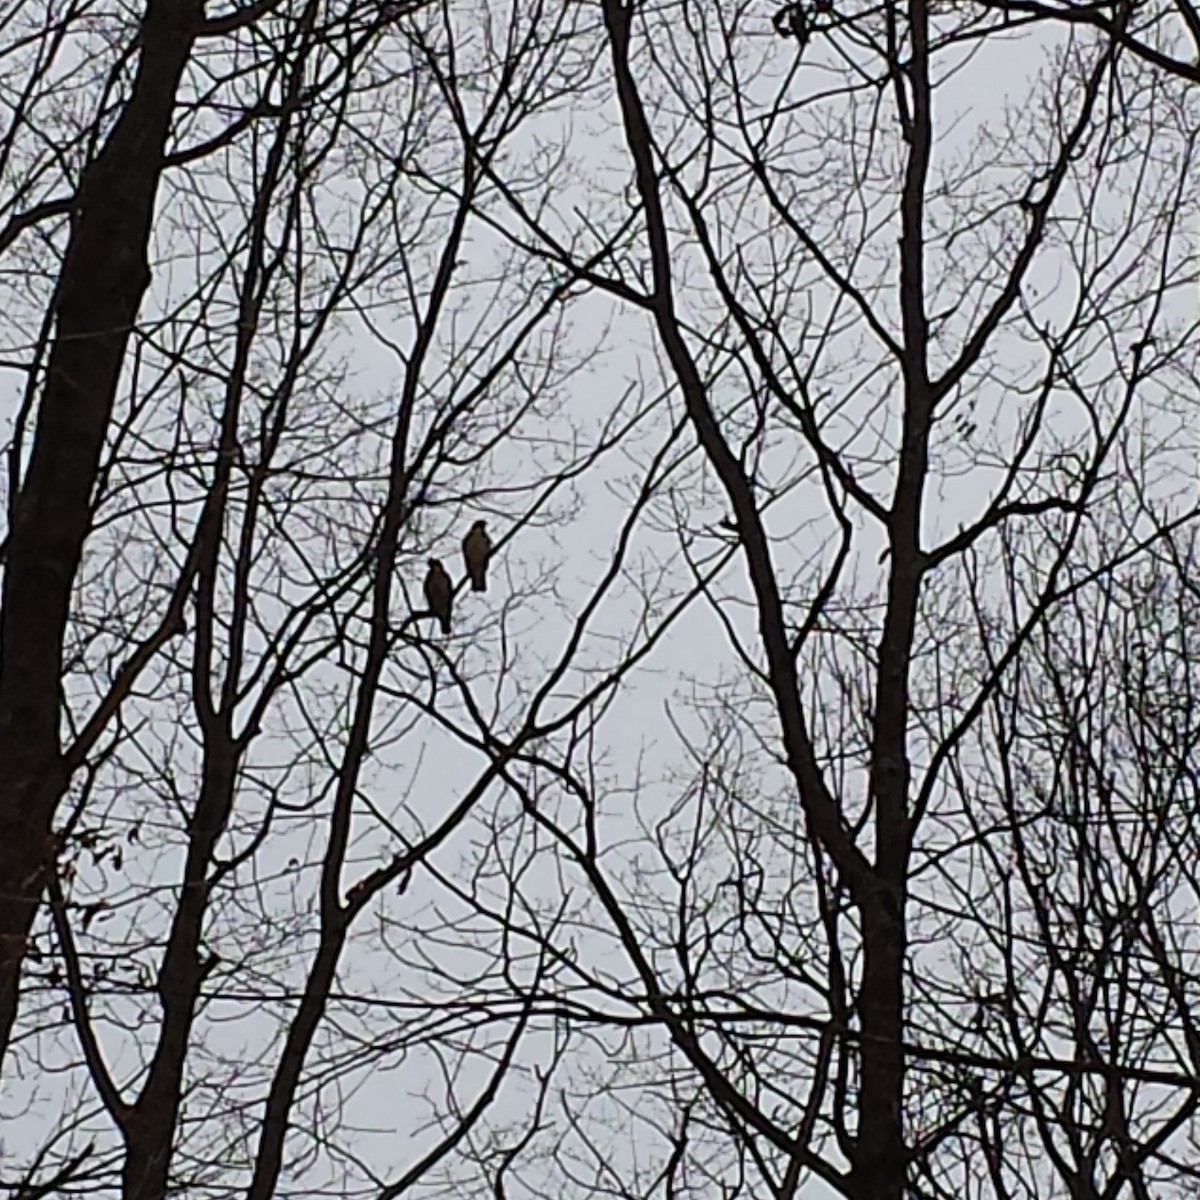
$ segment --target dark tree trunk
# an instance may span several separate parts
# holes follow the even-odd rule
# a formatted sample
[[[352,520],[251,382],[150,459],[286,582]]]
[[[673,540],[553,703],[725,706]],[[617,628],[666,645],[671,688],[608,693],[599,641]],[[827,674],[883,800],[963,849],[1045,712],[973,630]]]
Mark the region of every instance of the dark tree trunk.
[[[60,742],[63,641],[73,585],[91,520],[92,494],[128,339],[150,278],[147,249],[177,88],[202,16],[202,0],[149,0],[141,29],[141,54],[131,96],[102,148],[84,172],[58,288],[56,322],[28,468],[13,507],[0,624],[0,1065],[7,1049],[17,1011],[21,965],[44,884],[43,868],[55,809],[68,784]]]
[[[237,757],[226,727],[207,730],[205,776],[193,821],[183,884],[158,981],[163,1013],[158,1040],[147,1081],[136,1104],[128,1109],[122,1124],[126,1148],[123,1176],[122,1200],[162,1200],[166,1195],[184,1085],[184,1069],[201,986],[211,964],[202,961],[200,952],[204,920],[209,898],[209,875],[216,845],[226,826],[232,808]]]

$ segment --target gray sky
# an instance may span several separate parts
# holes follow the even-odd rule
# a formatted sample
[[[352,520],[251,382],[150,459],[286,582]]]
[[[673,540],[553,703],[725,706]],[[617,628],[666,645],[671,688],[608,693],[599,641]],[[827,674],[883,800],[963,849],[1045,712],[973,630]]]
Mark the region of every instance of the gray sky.
[[[632,986],[633,973],[586,881],[510,791],[495,785],[399,896],[391,886],[360,916],[339,976],[348,1000],[332,1004],[313,1051],[324,1073],[308,1080],[294,1120],[337,1139],[335,1151],[296,1132],[279,1195],[317,1195],[343,1178],[395,1180],[435,1142],[453,1072],[455,1105],[471,1104],[516,1013],[507,991],[534,973],[531,932],[557,920],[555,985],[577,1000],[632,1014],[600,989]],[[392,621],[417,604],[426,555],[441,553],[459,575],[458,538],[481,513],[503,545],[485,598],[461,592],[450,653],[496,731],[511,737],[610,565],[635,493],[683,413],[645,316],[592,293],[551,311],[520,361],[470,406],[473,437],[485,437],[532,394],[529,410],[475,469],[436,473],[402,544]],[[701,847],[688,901],[711,912],[714,947],[737,954],[728,880],[753,849],[768,896],[814,911],[802,823],[774,746],[774,719],[748,664],[762,664],[744,568],[736,555],[621,686],[592,729],[581,723],[569,760],[596,797],[600,867],[634,918],[663,941],[654,958],[669,987],[679,975],[670,953],[676,891],[661,855]],[[215,1159],[249,1152],[289,1006],[258,999],[302,987],[314,943],[313,892],[353,682],[341,655],[328,655],[269,709],[249,760],[224,854],[250,846],[272,789],[279,804],[268,837],[235,874],[242,891],[216,899],[205,941],[223,960],[197,1028],[181,1171],[197,1170],[214,1196],[244,1184]],[[148,588],[169,583],[182,528],[195,516],[232,349],[232,308],[204,335],[194,323],[196,279],[243,226],[248,163],[241,150],[165,187],[144,322],[182,310],[178,324],[157,334],[118,402],[122,485],[163,505],[139,513],[115,486],[81,580],[81,609],[136,615]],[[448,227],[449,208],[413,182],[370,245],[382,262],[402,245],[411,279],[396,260],[358,287],[297,387],[280,455],[303,502],[266,536],[255,623],[275,631],[325,574],[361,548],[384,492],[383,468],[414,330],[410,288],[423,295]],[[762,6],[746,7],[736,55],[747,105],[808,100],[775,129],[777,181],[824,252],[866,288],[884,278],[877,313],[896,332],[894,198],[902,154],[890,92],[852,86],[869,59],[849,36],[821,42],[796,76]],[[81,862],[76,885],[80,899],[128,886],[130,901],[79,935],[96,952],[112,951],[112,992],[94,1000],[93,1019],[113,1075],[136,1088],[158,1010],[154,994],[116,994],[154,971],[155,955],[120,948],[165,931],[182,865],[182,805],[195,799],[198,752],[185,646],[130,708],[126,746],[101,775],[88,814],[124,844],[123,864]],[[1050,40],[1025,35],[947,59],[936,103],[928,262],[940,368],[978,318],[988,286],[1005,270],[1027,220],[1013,204],[1032,168],[1002,137],[1027,150],[1049,93]],[[647,1190],[671,1149],[661,1034],[571,1031],[542,1020],[524,1039],[513,1071],[470,1143],[495,1155],[525,1134],[539,1071],[563,1043],[542,1129],[510,1183],[512,1195],[596,1195],[615,1178]],[[889,494],[900,389],[896,366],[755,189],[728,169],[738,143],[722,144],[706,212],[725,252],[740,246],[749,279],[759,283],[829,421],[828,436],[881,501]],[[1032,324],[1070,320],[1080,277],[1095,273],[1109,326],[1086,329],[1070,350],[1084,394],[1103,418],[1121,401],[1113,364],[1144,327],[1164,224],[1146,215],[1117,259],[1105,264],[1102,238],[1069,240],[1082,213],[1098,227],[1127,219],[1126,187],[1140,180],[1139,213],[1178,212],[1188,231],[1171,250],[1178,279],[1158,321],[1195,323],[1195,202],[1178,181],[1187,125],[1160,128],[1152,163],[1132,156],[1091,193],[1085,163],[1023,292]],[[444,669],[416,646],[395,653],[385,672],[343,889],[442,819],[486,769],[468,710]],[[601,605],[545,709],[560,712],[624,654],[646,614],[659,620],[691,583],[676,528],[685,518],[693,556],[715,555],[725,505],[685,429],[670,454],[679,462],[634,529],[621,578]],[[494,228],[530,238],[494,193],[464,239],[459,279],[422,374],[413,445],[514,340],[504,318],[533,311],[548,272]],[[1036,399],[1046,355],[1015,316],[957,403],[971,434],[949,421],[937,437],[923,530],[933,545],[981,515]],[[546,176],[542,229],[558,238],[615,229],[629,177],[604,59],[597,94],[540,116],[515,139],[498,170],[514,183]],[[759,466],[760,485],[784,492],[766,507],[778,575],[802,614],[835,554],[839,530],[802,437],[773,411]],[[303,226],[342,246],[406,148],[367,97],[323,170]],[[45,1073],[5,1081],[3,1153],[18,1160],[93,1100],[70,1030],[38,1038]],[[1195,502],[1194,343],[1141,390],[1130,421],[1145,428],[1163,503]],[[854,690],[871,682],[861,657],[833,637],[816,644],[808,693],[820,743],[850,752],[838,784],[850,812],[864,803]],[[677,235],[674,261],[701,366],[720,370],[713,403],[747,426],[748,378],[701,335],[728,339],[694,239]],[[913,887],[920,919],[995,891],[951,845],[968,830],[967,799],[949,792],[919,851],[948,861]],[[854,545],[833,607],[872,644],[888,570],[874,519],[851,510]],[[710,986],[823,1019],[816,990],[777,976],[746,951],[708,966]],[[977,678],[977,634],[964,619],[962,568],[945,566],[921,626],[929,642],[945,633],[958,682]],[[1060,484],[1089,431],[1089,414],[1060,380],[1048,406],[1038,471]],[[296,322],[283,284],[252,363],[243,424],[249,446]],[[978,931],[968,909],[913,953],[922,982],[957,972]],[[786,1083],[763,1107],[798,1121],[813,1037],[762,1046]],[[526,524],[540,481],[641,411],[632,431]],[[449,121],[437,110],[415,146],[428,174],[453,184],[458,153]],[[683,71],[654,131],[676,149],[701,135]],[[544,771],[521,781],[538,787],[536,810],[578,833],[580,801]],[[488,1195],[479,1175],[453,1156],[411,1194]],[[103,627],[80,627],[81,651],[91,666],[69,682],[80,712],[113,643]],[[456,1005],[486,990],[507,1019],[477,1031],[447,1029]],[[306,306],[328,291],[328,253],[303,264]],[[703,759],[723,762],[726,807],[698,786]],[[693,1153],[728,1170],[733,1141],[715,1132]],[[648,99],[661,99],[668,79],[637,60]],[[169,445],[180,455],[169,493],[154,456]],[[24,377],[10,370],[3,393],[11,422]],[[462,8],[462,79],[471,67],[469,5]],[[109,1121],[89,1114],[86,1133],[115,1146]],[[61,1007],[61,995],[32,992],[26,1013]],[[143,409],[129,401],[161,376],[159,400]],[[930,731],[913,728],[916,765],[927,762]],[[188,370],[166,369],[166,347],[187,353]],[[7,359],[33,326],[13,320]],[[567,756],[570,731],[557,731],[547,749]],[[262,632],[249,641],[248,670],[263,653]],[[636,240],[625,255],[631,273],[646,255]],[[361,647],[361,613],[342,628]],[[875,104],[882,110],[878,137],[866,138]],[[834,1194],[808,1180],[804,1200]],[[943,229],[980,217],[947,243]],[[214,304],[233,304],[227,277]],[[982,570],[1000,571],[992,546]]]

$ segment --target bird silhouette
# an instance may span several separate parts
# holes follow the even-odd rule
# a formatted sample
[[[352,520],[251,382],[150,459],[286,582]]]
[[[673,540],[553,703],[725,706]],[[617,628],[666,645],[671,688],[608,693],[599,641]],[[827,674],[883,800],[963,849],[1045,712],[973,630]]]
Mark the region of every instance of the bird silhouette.
[[[487,592],[486,573],[492,550],[492,543],[487,533],[484,521],[478,519],[472,525],[462,544],[464,563],[471,582],[473,592]]]
[[[424,594],[430,610],[438,620],[443,635],[448,635],[451,631],[451,618],[453,602],[453,590],[450,578],[438,558],[430,558],[428,562],[428,570],[424,583]]]

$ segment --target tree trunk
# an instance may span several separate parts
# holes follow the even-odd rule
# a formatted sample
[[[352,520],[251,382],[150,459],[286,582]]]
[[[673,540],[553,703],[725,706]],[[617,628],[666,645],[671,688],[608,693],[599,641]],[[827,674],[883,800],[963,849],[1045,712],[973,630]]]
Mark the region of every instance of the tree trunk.
[[[55,331],[27,470],[13,507],[0,614],[0,1000],[0,1066],[7,1049],[17,1011],[21,966],[44,884],[42,866],[46,855],[54,852],[49,840],[55,810],[68,784],[60,742],[63,642],[73,585],[91,520],[92,494],[128,339],[150,278],[147,249],[177,88],[203,14],[201,0],[149,0],[140,33],[141,55],[131,96],[102,148],[83,174],[57,294]]]

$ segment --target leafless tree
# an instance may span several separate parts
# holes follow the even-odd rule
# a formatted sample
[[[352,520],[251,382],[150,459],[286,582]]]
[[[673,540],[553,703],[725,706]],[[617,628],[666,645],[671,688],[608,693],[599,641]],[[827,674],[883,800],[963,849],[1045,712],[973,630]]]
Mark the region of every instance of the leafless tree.
[[[1056,23],[1092,29],[1111,39],[1123,51],[1140,59],[1148,65],[1182,80],[1200,84],[1200,9],[1190,0],[1070,0],[1047,3],[1040,0],[980,0],[981,4],[999,16],[1007,27],[1032,27],[1039,24]]]
[[[150,26],[79,1],[46,5],[14,41],[7,233],[21,390],[12,445],[0,740],[27,788],[8,804],[13,862],[5,1097],[11,1194],[302,1195],[933,1197],[1159,1197],[1194,1191],[1198,1057],[1194,909],[1197,627],[1195,89],[1186,71],[1163,69],[1166,21],[1152,5],[633,3],[268,3],[175,26],[183,43],[148,164],[121,334],[71,264],[125,243],[85,236],[87,188],[141,94],[126,72],[151,58]],[[82,373],[98,414],[52,613],[31,581],[55,542],[16,533],[25,513],[67,511],[35,464],[51,418],[56,361],[105,343],[112,370]],[[486,596],[469,592],[457,547],[480,515],[496,543]],[[451,634],[442,636],[420,592],[430,556],[449,566],[456,590]],[[68,278],[103,337],[63,339]]]
[[[1102,938],[1105,969],[1116,957],[1115,901],[1079,878],[1102,851],[1062,842],[1051,812],[1033,810],[1012,781],[1053,744],[1051,708],[1079,702],[1044,647],[1084,605],[1109,674],[1135,670],[1114,627],[1137,620],[1121,602],[1123,578],[1194,523],[1195,250],[1184,231],[1194,216],[1194,100],[1107,23],[1079,22],[1055,41],[972,6],[839,4],[774,21],[749,4],[665,7],[602,4],[635,233],[603,262],[584,262],[520,206],[521,239],[647,320],[703,464],[674,494],[675,529],[694,568],[732,542],[745,578],[703,586],[742,671],[704,682],[692,721],[675,727],[694,774],[644,800],[638,852],[598,840],[595,816],[616,785],[547,755],[528,786],[530,821],[549,832],[592,898],[580,920],[605,929],[626,970],[594,965],[567,1008],[583,1024],[660,1030],[610,1050],[617,1065],[590,1096],[596,1106],[648,1061],[637,1119],[658,1132],[657,1184],[667,1193],[840,1194],[860,1200],[911,1195],[1159,1195],[1182,1178],[1195,1105],[1194,1063],[1175,1052],[1190,1025],[1191,951],[1162,937],[1181,895],[1163,880],[1145,962],[1127,953],[1116,981],[1082,962],[1084,939]],[[971,118],[957,81],[984,72],[1021,90],[1021,104],[997,105],[967,136],[949,137]],[[652,1173],[621,1178],[582,1118],[576,1126],[595,1189],[646,1195]],[[1005,737],[996,727],[998,705],[1014,723],[1032,675],[1050,726]],[[1074,881],[1051,901],[1028,878],[1055,839]],[[1159,998],[1098,1035],[1093,1024],[1113,991]],[[1179,653],[1164,631],[1143,641],[1163,669]],[[1146,816],[1150,780],[1113,812]],[[1144,882],[1154,853],[1138,846],[1124,873]],[[598,204],[588,226],[601,236],[618,226]],[[544,789],[562,790],[567,813],[549,816]],[[1050,912],[1069,903],[1077,916],[1071,933]],[[1009,1014],[1005,1038],[984,1036]]]
[[[298,79],[277,98],[279,67],[293,53],[307,54],[323,6],[270,0],[209,17],[202,0],[146,4],[138,10],[71,1],[11,5],[4,29],[9,128],[4,141],[5,221],[0,246],[15,256],[36,235],[42,252],[26,252],[17,276],[35,300],[14,306],[27,317],[15,365],[25,377],[8,453],[8,511],[0,636],[4,649],[0,681],[0,879],[0,1062],[6,1051],[17,1009],[21,969],[32,924],[60,845],[52,826],[57,807],[90,747],[157,648],[178,630],[190,578],[161,615],[158,628],[132,655],[75,744],[63,743],[62,679],[71,599],[103,474],[103,455],[142,302],[153,277],[149,258],[164,175],[220,154],[265,116],[288,120],[333,84],[316,76],[309,95]],[[379,12],[343,25],[345,48],[355,56],[383,25]],[[246,86],[261,89],[247,105],[238,93]]]
[[[500,163],[514,194],[524,194],[520,140],[554,128],[557,98],[581,93],[570,11],[521,4],[504,21],[484,7],[395,6],[365,14],[360,5],[265,5],[188,33],[222,39],[195,68],[217,82],[196,111],[163,90],[163,127],[199,125],[232,106],[243,114],[199,151],[155,152],[137,253],[155,263],[154,305],[131,327],[150,277],[143,268],[107,381],[78,367],[107,397],[79,504],[82,517],[58,628],[53,709],[70,731],[53,788],[44,781],[38,868],[6,898],[26,929],[8,975],[15,1010],[18,959],[33,959],[6,1096],[12,1126],[29,1134],[30,1165],[9,1184],[20,1195],[62,1187],[116,1186],[129,1199],[242,1187],[255,1198],[312,1185],[313,1154],[336,1176],[362,1167],[340,1130],[355,1118],[348,1106],[327,1117],[324,1089],[357,1086],[383,1063],[445,1053],[447,1132],[413,1131],[411,1153],[386,1159],[376,1188],[396,1195],[443,1160],[490,1108],[529,1022],[529,1003],[518,995],[481,1018],[423,1003],[398,1035],[396,1011],[345,985],[350,937],[392,888],[433,902],[409,877],[468,821],[501,769],[479,746],[421,798],[374,794],[370,778],[398,763],[416,787],[422,746],[438,744],[428,697],[486,718],[487,744],[513,756],[524,742],[572,721],[571,709],[543,714],[572,667],[586,620],[544,671],[505,650],[545,600],[536,562],[524,567],[509,545],[522,527],[552,527],[574,508],[574,477],[631,442],[652,411],[637,395],[590,412],[571,403],[566,384],[591,361],[586,339],[563,344],[571,282],[499,241],[482,220]],[[511,596],[490,613],[464,605],[450,643],[432,637],[416,565],[484,511],[500,519],[496,569]],[[35,457],[50,408],[34,345],[26,352]],[[16,530],[34,478],[17,431],[11,456]],[[636,650],[588,685],[591,703],[639,659]],[[5,628],[5,672],[27,647],[16,623]],[[32,579],[12,534],[6,580]],[[455,1063],[495,1057],[481,1080]],[[14,755],[31,747],[10,723],[5,744]],[[112,321],[113,303],[99,290],[95,322]],[[42,928],[31,923],[43,888],[51,900]],[[249,1043],[222,1031],[258,1023]],[[353,970],[365,972],[373,956],[369,937]],[[552,163],[554,142],[541,136],[536,152]],[[29,818],[24,792],[6,812]],[[65,335],[60,311],[49,362]],[[534,981],[551,964],[528,960]]]

